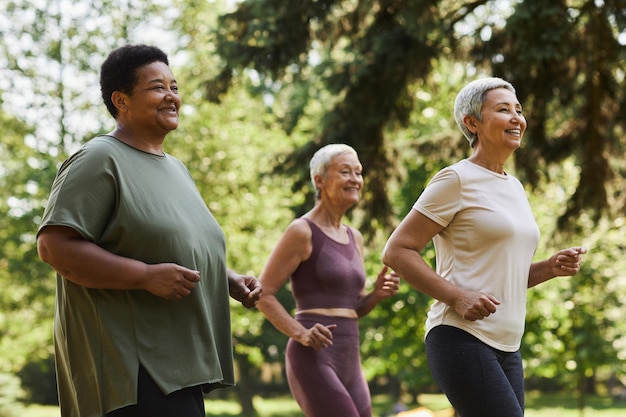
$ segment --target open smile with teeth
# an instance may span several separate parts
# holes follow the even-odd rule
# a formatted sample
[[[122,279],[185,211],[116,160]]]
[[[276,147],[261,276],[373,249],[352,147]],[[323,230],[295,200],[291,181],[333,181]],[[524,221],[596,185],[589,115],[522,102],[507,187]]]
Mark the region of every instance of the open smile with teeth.
[[[506,130],[506,132],[511,134],[519,136],[520,134],[521,136],[521,130],[519,129],[509,129],[511,130]]]

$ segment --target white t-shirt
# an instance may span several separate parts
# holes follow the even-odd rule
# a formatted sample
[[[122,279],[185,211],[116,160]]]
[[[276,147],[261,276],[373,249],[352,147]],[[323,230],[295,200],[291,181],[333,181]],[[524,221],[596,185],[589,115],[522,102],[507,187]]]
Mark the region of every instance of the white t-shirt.
[[[484,319],[472,322],[462,318],[449,306],[437,299],[431,306],[426,323],[426,334],[437,325],[448,325],[463,329],[485,343],[499,350],[511,352],[518,350],[524,330],[529,269],[539,240],[539,232],[521,183],[512,175],[495,173],[465,159],[436,173],[415,204],[414,208],[444,228],[433,240],[436,252],[436,272],[445,279],[462,288],[493,294],[500,302],[495,313]]]

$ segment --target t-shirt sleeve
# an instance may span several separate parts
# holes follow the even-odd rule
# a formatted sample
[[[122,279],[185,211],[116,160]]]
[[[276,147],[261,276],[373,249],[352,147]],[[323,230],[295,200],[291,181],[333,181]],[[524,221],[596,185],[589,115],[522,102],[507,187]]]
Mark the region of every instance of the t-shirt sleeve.
[[[73,228],[89,241],[97,242],[107,225],[111,216],[115,209],[117,190],[117,182],[114,175],[115,171],[109,152],[101,146],[93,146],[87,149],[82,148],[65,161],[62,165],[53,183],[50,195],[39,230],[40,232],[45,226],[56,225],[67,226]]]
[[[457,172],[449,168],[444,168],[433,177],[414,205],[413,208],[438,224],[444,228],[448,226],[456,214],[461,209],[460,196],[460,180]]]

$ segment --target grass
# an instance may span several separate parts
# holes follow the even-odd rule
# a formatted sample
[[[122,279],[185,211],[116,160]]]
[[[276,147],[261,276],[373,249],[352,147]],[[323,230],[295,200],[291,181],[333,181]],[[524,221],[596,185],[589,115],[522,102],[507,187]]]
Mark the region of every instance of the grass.
[[[587,406],[582,414],[577,409],[576,398],[566,394],[533,393],[527,393],[526,400],[526,417],[626,417],[626,401],[617,402],[607,397],[588,397]],[[264,399],[257,396],[254,400],[255,408],[258,412],[258,417],[302,417],[302,413],[293,399],[289,397],[271,398]],[[207,417],[230,417],[239,416],[241,409],[237,402],[233,400],[220,400],[209,399],[205,401]],[[446,398],[442,395],[425,394],[418,397],[419,405],[435,412],[437,417],[452,416],[452,411]],[[60,417],[58,407],[51,406],[29,405],[17,414],[21,417]],[[380,417],[392,407],[391,399],[384,396],[374,396],[373,401],[374,417]]]
[[[626,401],[616,401],[609,397],[590,396],[585,400],[586,406],[582,413],[577,409],[577,399],[571,395],[564,393],[555,394],[553,393],[547,394],[539,392],[526,393],[526,417],[622,417],[626,416]]]

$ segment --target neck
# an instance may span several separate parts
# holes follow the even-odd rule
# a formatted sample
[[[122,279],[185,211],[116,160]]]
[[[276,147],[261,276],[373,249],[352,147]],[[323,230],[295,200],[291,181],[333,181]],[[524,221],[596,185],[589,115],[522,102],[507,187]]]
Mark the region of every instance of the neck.
[[[345,210],[333,209],[318,201],[315,206],[308,214],[310,219],[314,221],[317,225],[330,228],[337,230],[341,229],[343,217],[345,213]]]
[[[130,146],[147,153],[149,153],[160,156],[164,155],[163,149],[162,147],[165,136],[159,137],[152,137],[134,132],[130,129],[125,128],[119,125],[109,134],[114,137]]]
[[[510,154],[505,157],[495,157],[491,155],[488,155],[478,151],[475,151],[468,159],[475,164],[497,173],[501,174],[505,174],[504,167],[506,162]]]

